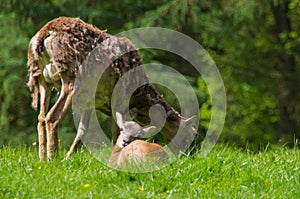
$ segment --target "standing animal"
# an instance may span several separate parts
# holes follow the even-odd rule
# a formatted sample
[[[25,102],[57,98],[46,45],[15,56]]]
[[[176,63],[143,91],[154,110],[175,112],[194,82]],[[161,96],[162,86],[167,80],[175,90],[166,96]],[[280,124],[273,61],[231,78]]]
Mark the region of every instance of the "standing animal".
[[[111,156],[109,160],[110,165],[115,166],[123,166],[127,164],[146,162],[150,162],[155,163],[158,161],[168,161],[168,155],[161,145],[154,143],[150,143],[146,141],[138,139],[136,138],[148,137],[152,132],[156,130],[156,127],[152,126],[143,129],[140,125],[133,121],[124,121],[121,114],[118,111],[116,114],[116,120],[118,127],[119,125],[120,132],[119,136],[112,151]]]
[[[60,17],[49,22],[31,39],[28,50],[28,60],[27,64],[29,71],[29,80],[27,84],[32,93],[32,105],[34,109],[39,109],[38,123],[37,127],[39,140],[39,156],[41,161],[46,161],[46,148],[47,150],[47,155],[50,160],[56,156],[58,151],[58,127],[61,120],[70,106],[74,94],[81,87],[80,83],[75,85],[75,79],[88,69],[89,65],[83,63],[92,50],[96,50],[105,58],[109,57],[112,61],[109,66],[105,70],[98,85],[95,98],[95,108],[109,116],[112,116],[111,103],[111,96],[114,87],[123,74],[132,69],[142,64],[142,60],[133,44],[126,38],[115,37],[85,22],[78,18]],[[129,112],[135,116],[134,120],[141,124],[148,124],[150,120],[148,113],[150,107],[157,104],[163,107],[166,113],[166,122],[161,132],[165,139],[171,149],[185,149],[186,145],[186,140],[178,140],[172,141],[176,134],[179,127],[189,135],[195,135],[197,131],[195,123],[188,119],[183,118],[180,114],[176,112],[160,94],[152,84],[145,84],[134,93],[130,101]],[[78,129],[76,137],[65,159],[69,159],[80,140],[87,130],[91,113],[91,110],[88,108],[82,111]],[[112,121],[112,138],[115,143],[119,132],[115,121]],[[50,107],[51,92],[56,89],[60,94],[51,108]],[[140,75],[136,75],[131,81],[138,81],[141,79],[148,81],[146,74],[141,71]],[[104,64],[104,60],[99,59],[99,67]]]

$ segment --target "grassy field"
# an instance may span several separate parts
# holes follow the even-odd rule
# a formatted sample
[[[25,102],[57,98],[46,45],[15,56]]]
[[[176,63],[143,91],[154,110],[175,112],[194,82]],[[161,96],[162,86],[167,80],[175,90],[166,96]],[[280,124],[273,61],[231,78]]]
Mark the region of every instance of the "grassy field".
[[[0,198],[124,198],[222,198],[300,198],[300,149],[286,149],[277,147],[271,148],[259,153],[254,153],[226,147],[217,146],[206,158],[201,158],[197,153],[190,156],[183,156],[172,164],[160,170],[149,173],[138,173],[140,174],[122,172],[106,167],[94,158],[84,149],[77,152],[70,161],[63,162],[59,160],[43,163],[39,162],[36,148],[15,148],[5,147],[0,149]],[[62,152],[59,157],[64,157]]]

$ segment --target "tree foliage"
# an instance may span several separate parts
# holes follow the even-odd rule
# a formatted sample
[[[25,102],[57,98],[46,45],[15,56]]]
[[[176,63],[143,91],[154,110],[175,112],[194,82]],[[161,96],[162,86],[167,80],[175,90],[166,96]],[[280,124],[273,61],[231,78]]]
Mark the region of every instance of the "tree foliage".
[[[0,52],[0,133],[1,137],[0,144],[29,143],[34,139],[37,113],[30,108],[30,94],[25,85],[27,78],[26,57],[29,40],[47,21],[59,16],[80,17],[84,20],[95,25],[101,29],[106,29],[113,34],[132,28],[147,26],[158,26],[177,30],[190,36],[201,44],[212,56],[223,77],[227,93],[228,106],[226,122],[222,136],[223,140],[229,142],[233,141],[242,146],[248,143],[260,144],[285,142],[293,143],[293,138],[300,138],[300,109],[299,102],[300,94],[296,90],[299,86],[300,18],[300,4],[298,0],[272,0],[262,1],[254,0],[240,1],[236,0],[220,1],[196,0],[149,1],[145,2],[141,0],[110,1],[83,0],[79,1],[63,0],[45,0],[41,1],[29,0],[0,0]],[[194,87],[198,96],[201,107],[201,129],[207,129],[210,118],[210,98],[200,74],[195,73],[187,62],[181,58],[169,53],[156,50],[142,52],[145,62],[159,62],[173,67],[185,75]],[[71,114],[62,126],[65,131],[73,132]],[[176,101],[175,96],[166,91],[166,95],[171,104]]]

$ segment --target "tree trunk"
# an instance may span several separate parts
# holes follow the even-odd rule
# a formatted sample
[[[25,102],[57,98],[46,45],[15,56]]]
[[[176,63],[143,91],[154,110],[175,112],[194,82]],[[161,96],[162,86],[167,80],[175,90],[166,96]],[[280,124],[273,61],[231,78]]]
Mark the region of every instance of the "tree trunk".
[[[277,5],[273,5],[272,9],[275,21],[275,28],[279,49],[276,53],[274,58],[276,59],[276,68],[281,76],[277,79],[276,86],[276,94],[277,104],[279,112],[279,129],[278,127],[280,137],[286,137],[288,142],[291,142],[296,134],[296,117],[297,107],[296,84],[296,65],[295,58],[293,54],[288,54],[284,46],[285,42],[280,39],[280,34],[284,33],[289,34],[291,30],[290,20],[288,14],[288,0],[283,3],[278,3]]]

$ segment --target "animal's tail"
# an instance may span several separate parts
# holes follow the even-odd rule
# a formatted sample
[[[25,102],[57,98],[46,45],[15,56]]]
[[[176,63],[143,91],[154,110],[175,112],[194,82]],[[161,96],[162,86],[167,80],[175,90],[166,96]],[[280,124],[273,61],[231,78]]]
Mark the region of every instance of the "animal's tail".
[[[39,96],[39,92],[38,77],[41,73],[40,69],[39,71],[38,60],[38,55],[35,49],[37,48],[37,46],[36,37],[33,37],[30,42],[28,49],[28,58],[27,65],[29,73],[29,79],[27,83],[27,85],[29,88],[32,94],[31,93],[32,99],[32,108],[36,110],[37,110],[38,106]]]

